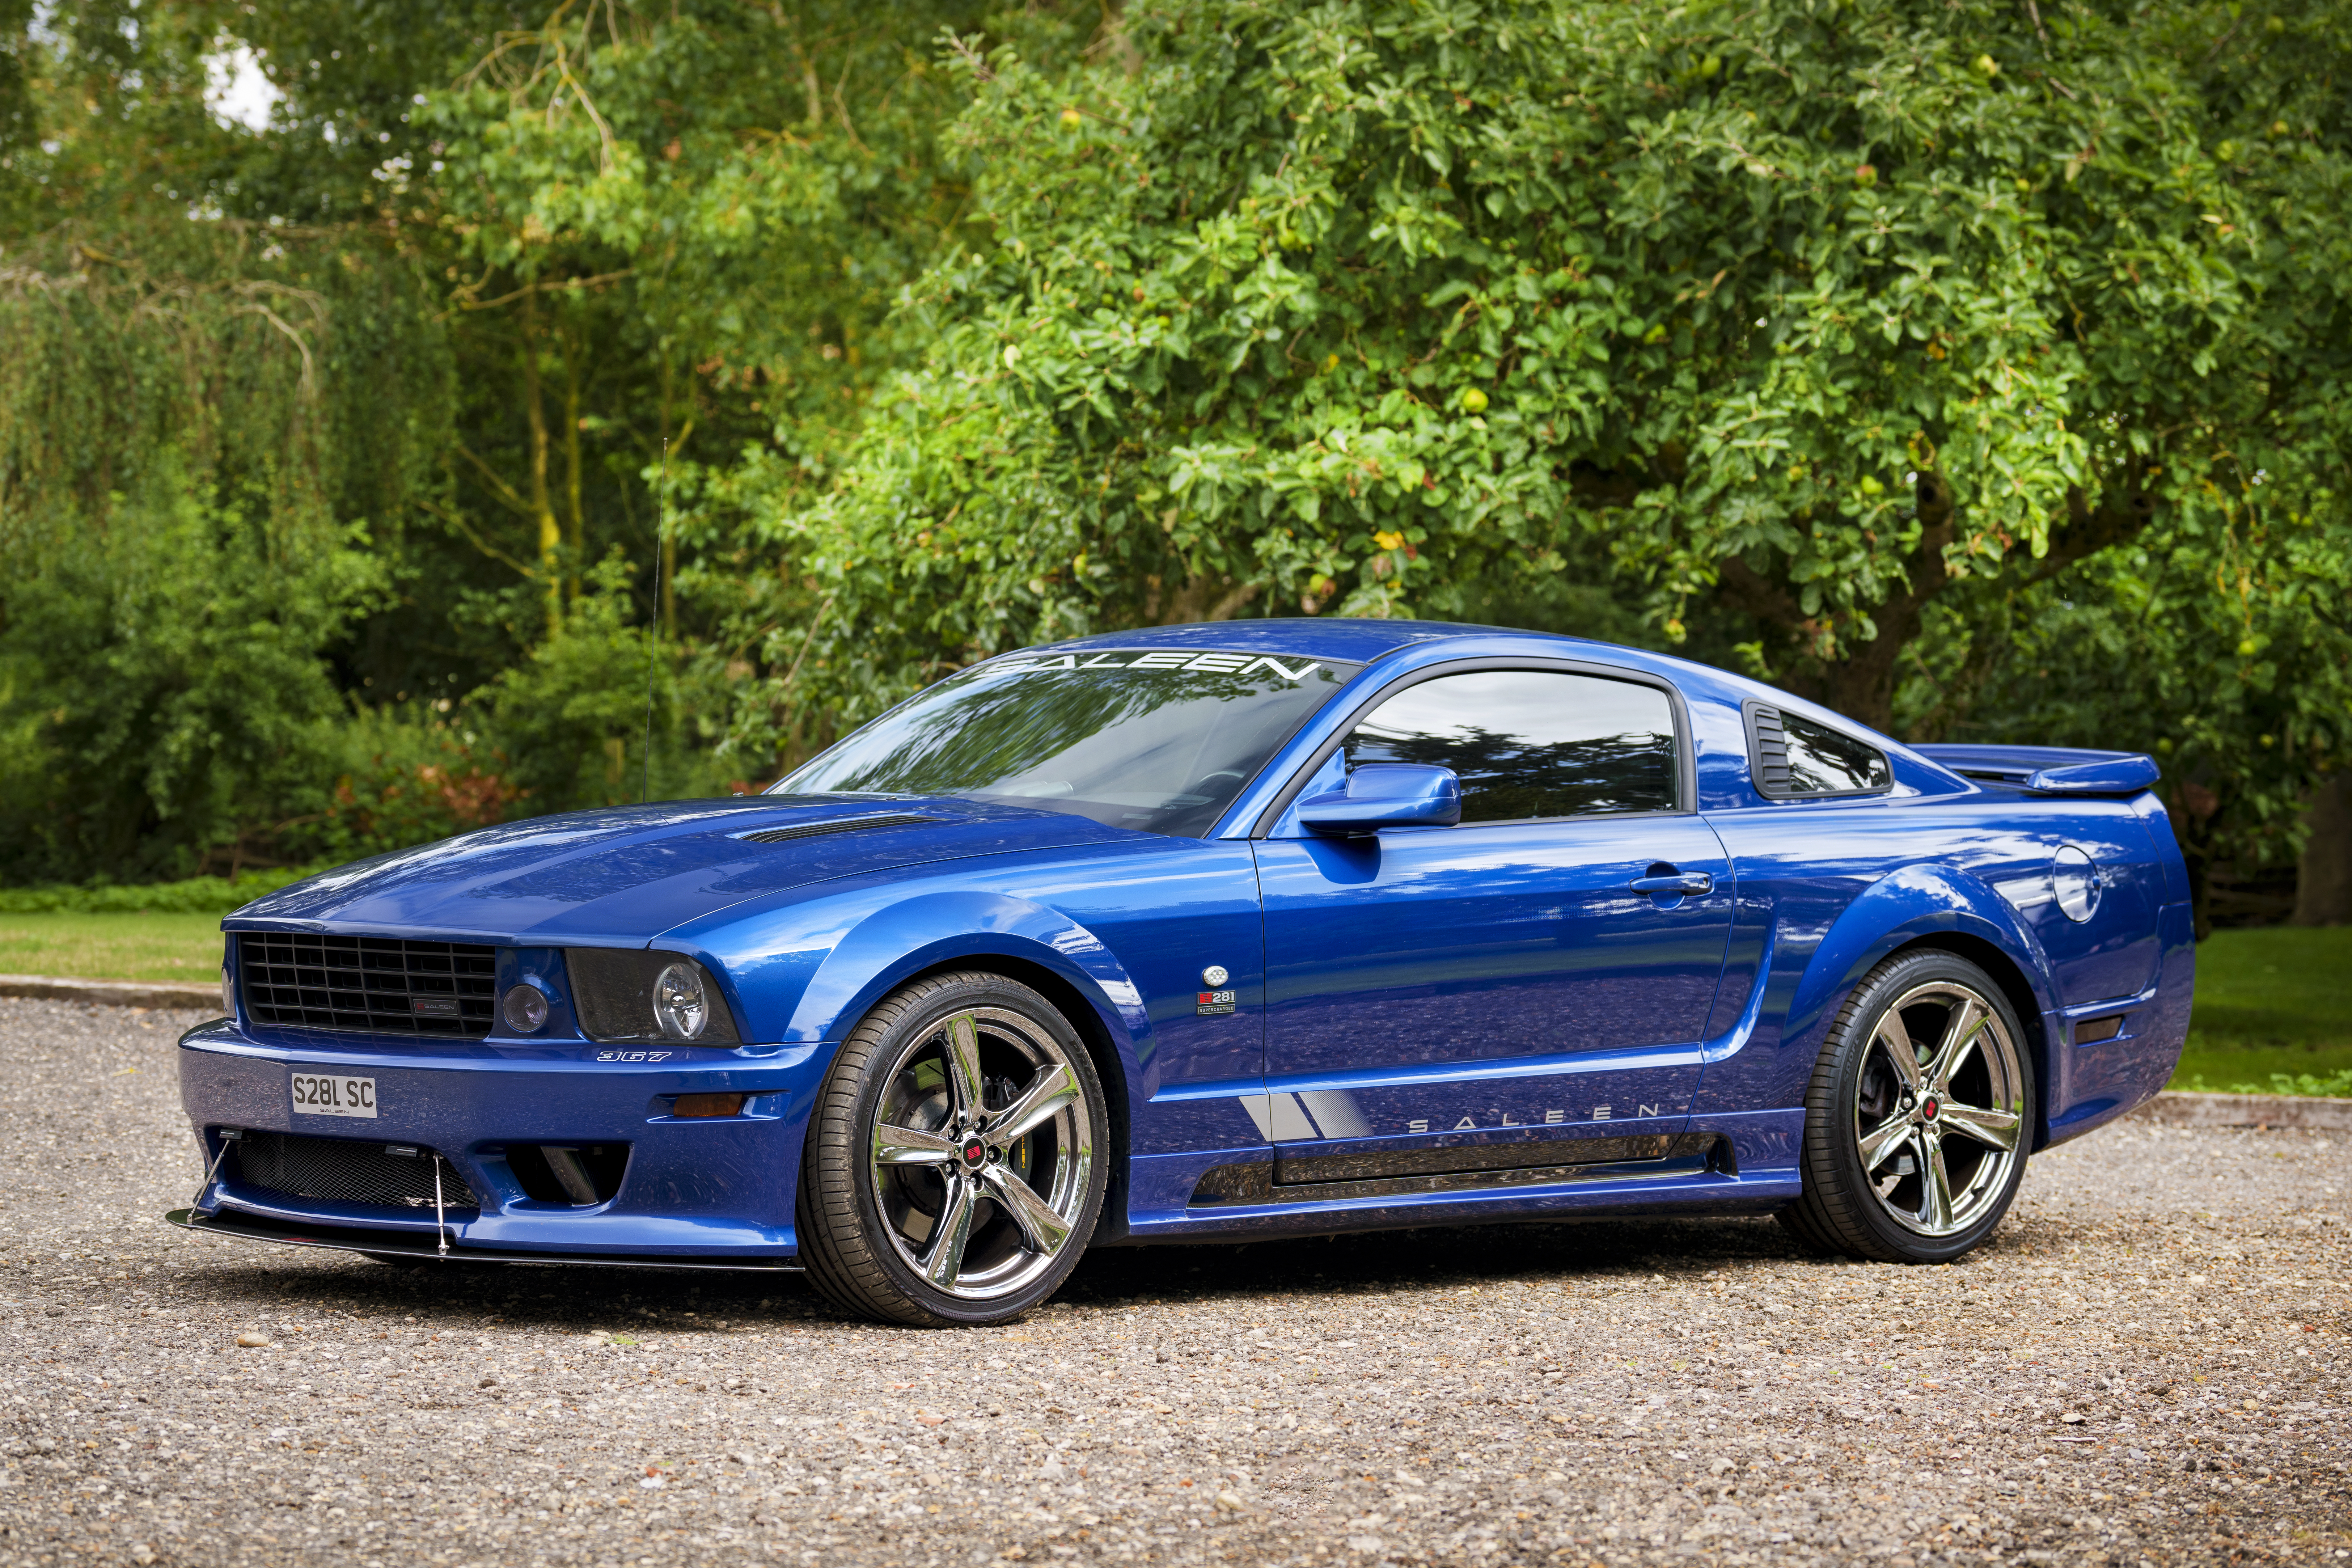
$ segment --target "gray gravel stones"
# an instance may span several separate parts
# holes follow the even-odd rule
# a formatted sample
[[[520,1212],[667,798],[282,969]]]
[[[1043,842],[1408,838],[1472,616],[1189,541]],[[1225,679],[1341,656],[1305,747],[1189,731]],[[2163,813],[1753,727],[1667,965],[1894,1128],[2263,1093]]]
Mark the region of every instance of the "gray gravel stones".
[[[1807,1258],[1769,1221],[1609,1221],[1096,1254],[1055,1303],[1007,1328],[931,1333],[840,1321],[797,1283],[564,1268],[393,1266],[184,1236],[157,1217],[188,1200],[200,1169],[178,1107],[171,1040],[190,1017],[0,1000],[0,1101],[10,1125],[0,1210],[0,1563],[632,1564],[715,1560],[833,1564],[1157,1563],[1927,1563],[2351,1561],[2343,1152],[2328,1135],[2119,1127],[2033,1162],[2023,1201],[1993,1246],[1957,1267],[1905,1270]]]

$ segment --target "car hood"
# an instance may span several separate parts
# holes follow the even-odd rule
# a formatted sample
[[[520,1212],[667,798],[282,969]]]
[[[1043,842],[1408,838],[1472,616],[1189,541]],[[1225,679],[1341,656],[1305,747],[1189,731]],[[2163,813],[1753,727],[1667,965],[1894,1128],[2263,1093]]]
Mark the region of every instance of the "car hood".
[[[351,864],[290,885],[239,909],[224,921],[225,930],[289,929],[525,945],[641,945],[673,927],[740,902],[821,880],[949,859],[1133,839],[1141,835],[1071,815],[958,800],[814,796],[761,796],[672,802],[578,812],[499,826]]]

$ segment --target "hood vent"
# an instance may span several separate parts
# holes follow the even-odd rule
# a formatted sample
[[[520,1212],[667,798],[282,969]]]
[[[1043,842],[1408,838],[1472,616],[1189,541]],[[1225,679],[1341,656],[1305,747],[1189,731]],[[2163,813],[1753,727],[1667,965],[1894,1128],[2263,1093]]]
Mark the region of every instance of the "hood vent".
[[[746,842],[779,843],[812,837],[865,829],[926,824],[945,820],[936,816],[908,813],[890,813],[806,823],[738,835]]]

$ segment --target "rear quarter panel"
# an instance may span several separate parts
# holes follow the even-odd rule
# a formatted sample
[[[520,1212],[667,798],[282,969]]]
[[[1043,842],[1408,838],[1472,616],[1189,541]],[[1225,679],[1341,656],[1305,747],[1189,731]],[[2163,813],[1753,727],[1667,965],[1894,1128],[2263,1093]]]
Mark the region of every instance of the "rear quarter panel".
[[[1719,1026],[1761,979],[1766,1003],[1758,1027],[1703,1077],[1696,1114],[1718,1116],[1801,1105],[1820,1049],[1852,989],[1891,952],[1918,942],[1946,945],[1984,963],[2010,985],[2042,1089],[2035,1148],[2084,1131],[2152,1095],[2170,1074],[2184,1034],[2187,958],[2177,941],[2162,853],[2134,802],[2031,797],[2002,790],[1924,797],[1780,803],[1708,813],[1738,870],[1740,913],[1717,1009]],[[2084,849],[2109,878],[2097,908],[2086,922],[2067,918],[2052,888],[2053,856],[2068,844]],[[2103,1047],[2072,1045],[2076,1019],[2129,1010],[2127,1034]]]

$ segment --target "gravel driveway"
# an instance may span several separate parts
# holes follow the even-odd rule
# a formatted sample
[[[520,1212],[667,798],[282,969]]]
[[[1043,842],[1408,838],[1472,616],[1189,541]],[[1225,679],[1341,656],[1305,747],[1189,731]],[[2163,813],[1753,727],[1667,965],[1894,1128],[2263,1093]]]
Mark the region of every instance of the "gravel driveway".
[[[1769,1221],[1588,1223],[1097,1254],[1055,1302],[1012,1328],[934,1333],[841,1322],[797,1282],[561,1268],[411,1268],[185,1236],[156,1216],[186,1202],[200,1172],[177,1102],[172,1039],[192,1016],[0,999],[0,1093],[11,1129],[0,1212],[1,1564],[860,1563],[1618,1563],[2348,1562],[2344,1163],[2326,1135],[2116,1128],[2032,1164],[2024,1200],[1993,1246],[1959,1266],[1916,1269],[1813,1261]]]

